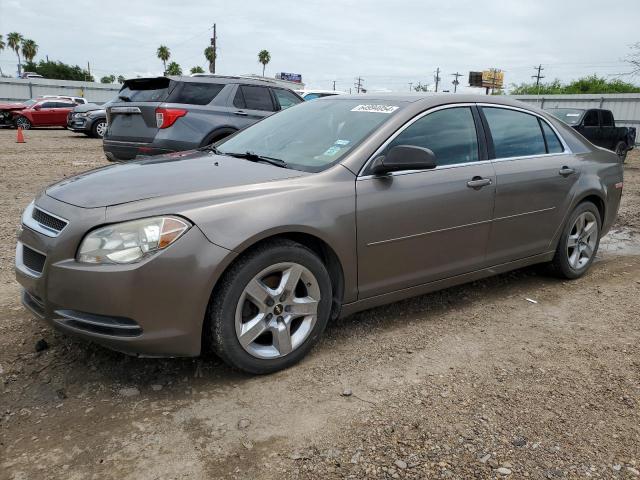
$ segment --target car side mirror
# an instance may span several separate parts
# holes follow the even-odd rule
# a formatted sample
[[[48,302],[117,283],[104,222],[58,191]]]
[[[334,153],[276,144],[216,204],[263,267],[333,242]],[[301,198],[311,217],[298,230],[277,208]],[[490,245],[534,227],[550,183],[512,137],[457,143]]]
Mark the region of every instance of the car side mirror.
[[[36,105],[32,108],[35,110],[41,110],[41,106],[40,105]]]
[[[398,145],[390,149],[386,155],[382,155],[374,159],[371,171],[374,175],[384,175],[391,172],[409,170],[421,170],[432,169],[436,167],[436,157],[433,151],[429,149],[415,146],[405,145]]]

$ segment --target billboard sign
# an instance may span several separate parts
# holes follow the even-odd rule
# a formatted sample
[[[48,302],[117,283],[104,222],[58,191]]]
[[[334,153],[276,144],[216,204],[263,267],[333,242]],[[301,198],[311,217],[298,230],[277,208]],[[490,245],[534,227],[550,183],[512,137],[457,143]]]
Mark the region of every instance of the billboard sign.
[[[282,80],[293,82],[300,83],[302,82],[302,78],[301,74],[280,72],[282,73],[280,73],[276,74],[276,78]]]
[[[491,69],[480,72],[469,72],[469,86],[481,88],[490,88],[499,89],[503,88],[504,82],[504,72],[497,69]]]

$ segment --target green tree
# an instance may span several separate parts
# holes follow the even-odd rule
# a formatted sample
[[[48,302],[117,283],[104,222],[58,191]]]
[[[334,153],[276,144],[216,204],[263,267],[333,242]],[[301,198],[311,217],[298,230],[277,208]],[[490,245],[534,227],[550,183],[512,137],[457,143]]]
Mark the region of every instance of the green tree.
[[[0,34],[0,54],[6,47],[6,45],[2,34]],[[3,77],[4,75],[0,66],[0,77]]]
[[[177,62],[174,61],[169,64],[167,68],[166,73],[168,75],[174,75],[179,76],[183,74],[182,70],[180,66]]]
[[[262,64],[263,68],[262,76],[264,77],[265,73],[265,68],[268,63],[269,63],[271,59],[270,54],[267,50],[261,50],[258,54],[258,62]]]
[[[217,57],[217,54],[213,46],[207,46],[204,51],[204,55],[209,64],[209,72],[214,73],[213,65]]]
[[[106,84],[110,84],[115,82],[116,78],[116,76],[112,74],[111,75],[103,76],[100,80],[101,83]]]
[[[7,43],[10,49],[14,50],[17,56],[18,60],[18,74],[20,75],[21,71],[21,67],[20,48],[23,38],[21,34],[17,32],[12,32],[7,35]]]
[[[79,65],[72,66],[59,61],[47,61],[41,60],[37,64],[33,62],[27,62],[25,65],[25,70],[37,73],[46,78],[66,80],[89,81],[95,81],[93,76],[91,76],[87,70],[83,69]]]
[[[157,56],[163,63],[163,68],[166,75],[167,69],[167,63],[165,63],[169,60],[170,56],[170,52],[169,48],[163,45],[161,45],[157,50]]]
[[[39,47],[36,42],[30,39],[23,39],[21,49],[23,57],[27,62],[32,62],[36,55]]]
[[[418,82],[416,86],[413,87],[414,91],[419,92],[428,92],[428,85],[426,84],[424,85],[420,83],[422,82]]]
[[[126,80],[124,76],[123,75],[119,75],[117,78],[117,80],[119,84],[123,84],[125,81]]]
[[[199,66],[195,66],[191,68],[190,71],[191,74],[201,73],[205,73],[204,69],[201,67]]]
[[[608,80],[603,77],[598,77],[596,74],[575,80],[567,84],[563,84],[557,79],[549,83],[541,83],[538,87],[534,84],[522,84],[512,86],[510,93],[513,95],[527,95],[572,94],[596,94],[619,93],[640,93],[640,87],[630,83],[617,79]]]

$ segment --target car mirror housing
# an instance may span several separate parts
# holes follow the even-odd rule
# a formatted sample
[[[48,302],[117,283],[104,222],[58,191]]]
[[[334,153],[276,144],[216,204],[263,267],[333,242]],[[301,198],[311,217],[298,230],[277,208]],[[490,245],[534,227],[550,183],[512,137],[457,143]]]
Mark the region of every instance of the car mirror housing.
[[[372,173],[376,175],[384,175],[396,171],[432,169],[436,167],[436,157],[433,151],[429,149],[410,145],[399,145],[391,148],[386,155],[382,155],[374,159],[371,169]]]
[[[35,110],[40,110],[41,108],[41,106],[40,105],[36,105],[32,108]]]

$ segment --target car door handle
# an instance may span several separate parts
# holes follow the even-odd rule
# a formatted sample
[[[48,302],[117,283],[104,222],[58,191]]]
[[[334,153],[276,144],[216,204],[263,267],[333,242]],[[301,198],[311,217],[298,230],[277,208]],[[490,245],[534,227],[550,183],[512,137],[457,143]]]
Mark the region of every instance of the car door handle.
[[[235,111],[234,114],[237,115],[241,116],[245,116],[249,115],[245,112],[240,110],[239,111]]]
[[[470,188],[479,189],[485,186],[491,185],[492,181],[488,178],[483,178],[478,176],[474,176],[472,180],[467,182],[467,186]]]
[[[559,174],[564,177],[570,176],[571,175],[575,173],[575,170],[572,168],[565,166],[564,166],[559,170]]]

